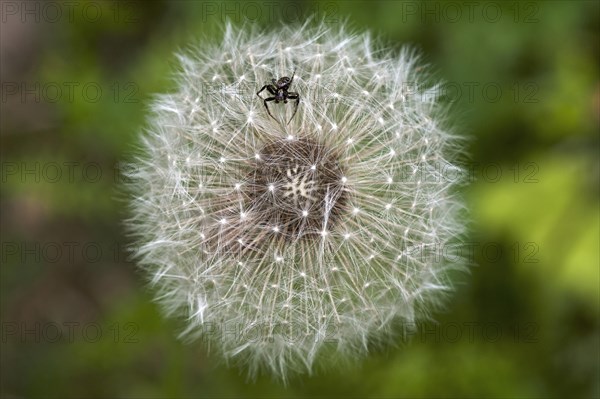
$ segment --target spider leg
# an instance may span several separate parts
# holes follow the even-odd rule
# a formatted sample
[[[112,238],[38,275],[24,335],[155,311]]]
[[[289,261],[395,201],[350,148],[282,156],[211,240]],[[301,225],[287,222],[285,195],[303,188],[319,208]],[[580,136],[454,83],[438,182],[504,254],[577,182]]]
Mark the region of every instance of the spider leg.
[[[261,92],[265,90],[268,86],[269,85],[265,85],[256,93],[261,99],[262,97],[260,95]]]
[[[271,113],[268,107],[267,102],[272,101],[277,101],[276,97],[269,97],[265,99],[259,95],[261,94],[260,93],[266,89],[267,91],[273,95],[277,94],[276,88],[272,85],[265,85],[257,92],[257,96],[262,99],[268,114],[271,118],[275,119]]]
[[[300,97],[298,93],[296,92],[288,92],[288,94],[287,98],[292,100],[296,100],[295,104],[294,111],[288,123],[289,124],[294,117],[297,112],[300,100]]]
[[[276,98],[274,97],[270,97],[263,100],[264,101],[264,105],[266,109],[269,116],[275,120],[276,120],[270,112],[270,111],[268,107],[267,102],[268,102],[276,100]]]
[[[272,85],[265,85],[256,93],[261,99],[260,93],[266,89],[270,94],[275,95],[276,95],[276,90],[274,86]]]

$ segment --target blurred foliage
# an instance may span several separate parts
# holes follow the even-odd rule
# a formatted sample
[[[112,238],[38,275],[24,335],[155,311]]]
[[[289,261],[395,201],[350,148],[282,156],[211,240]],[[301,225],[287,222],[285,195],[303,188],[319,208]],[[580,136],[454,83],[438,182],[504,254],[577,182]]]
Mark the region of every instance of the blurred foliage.
[[[41,2],[3,2],[2,7],[2,194],[2,265],[0,269],[2,301],[1,393],[7,397],[338,397],[600,397],[599,201],[600,9],[597,1],[504,2],[330,1],[306,2],[79,2],[69,7],[52,1],[63,12],[58,19]],[[246,21],[266,28],[278,23],[301,23],[313,12],[333,24],[346,20],[354,30],[370,29],[395,49],[407,44],[417,48],[447,86],[446,101],[451,105],[458,130],[470,138],[467,163],[473,182],[464,189],[472,219],[468,239],[473,270],[461,279],[447,310],[398,341],[399,347],[377,352],[359,364],[295,379],[286,389],[265,376],[249,384],[239,370],[218,365],[201,343],[184,344],[175,339],[182,323],[161,318],[141,275],[128,260],[121,224],[125,206],[116,189],[121,164],[129,158],[153,93],[171,90],[176,49],[219,39],[225,18],[238,25]],[[44,326],[59,326],[60,339],[52,343]],[[53,162],[64,174],[53,180]],[[31,92],[25,95],[14,86],[24,84]],[[51,94],[57,84],[62,89],[58,97]],[[34,13],[23,13],[25,3]]]

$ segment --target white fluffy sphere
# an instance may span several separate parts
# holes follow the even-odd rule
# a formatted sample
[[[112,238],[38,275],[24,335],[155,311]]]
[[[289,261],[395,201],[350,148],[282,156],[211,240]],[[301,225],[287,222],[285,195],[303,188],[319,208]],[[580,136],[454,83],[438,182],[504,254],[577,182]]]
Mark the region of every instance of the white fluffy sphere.
[[[436,306],[450,287],[447,271],[458,266],[448,260],[448,248],[464,229],[457,216],[462,204],[453,194],[463,172],[454,164],[460,141],[444,127],[445,115],[437,104],[437,87],[427,85],[418,58],[406,50],[398,54],[375,47],[368,35],[349,34],[343,27],[331,28],[321,24],[258,33],[228,26],[221,43],[181,54],[176,92],[156,97],[141,144],[141,151],[131,174],[132,216],[127,222],[137,241],[137,262],[146,270],[167,313],[186,318],[185,337],[205,340],[227,360],[241,361],[252,374],[264,368],[284,380],[292,372],[310,371],[314,361],[327,345],[350,359],[365,354],[370,342],[390,339],[399,322],[410,324]],[[282,95],[279,86],[257,93],[265,84],[279,85],[283,76],[291,78],[287,103],[262,99]],[[300,102],[296,110],[295,92]]]

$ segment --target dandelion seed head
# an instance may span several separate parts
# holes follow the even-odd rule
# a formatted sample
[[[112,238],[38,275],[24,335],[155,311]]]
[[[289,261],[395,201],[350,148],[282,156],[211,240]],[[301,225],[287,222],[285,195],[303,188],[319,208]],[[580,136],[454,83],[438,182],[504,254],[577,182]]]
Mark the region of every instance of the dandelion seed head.
[[[449,245],[464,231],[458,219],[462,205],[455,193],[461,169],[455,163],[461,141],[443,125],[448,118],[431,89],[405,91],[406,82],[426,82],[420,59],[408,48],[393,56],[391,52],[379,52],[366,35],[349,34],[344,27],[317,26],[282,27],[266,34],[228,26],[220,43],[179,55],[181,69],[174,92],[156,98],[140,146],[142,150],[128,179],[132,195],[129,227],[138,243],[137,261],[147,272],[167,315],[182,316],[188,321],[181,336],[191,340],[203,337],[225,360],[239,363],[253,375],[266,370],[285,381],[294,372],[309,372],[327,345],[333,345],[341,357],[352,359],[366,355],[368,342],[385,342],[394,338],[396,322],[412,323],[436,309],[451,287],[447,271],[462,267],[431,250]],[[289,76],[296,71],[292,90],[300,93],[301,103],[293,119],[294,103],[270,103],[271,117],[255,93],[272,79]],[[228,93],[251,93],[247,95],[205,96],[206,83],[223,85]],[[325,331],[335,331],[335,337],[326,336]],[[441,165],[452,174],[440,173]]]

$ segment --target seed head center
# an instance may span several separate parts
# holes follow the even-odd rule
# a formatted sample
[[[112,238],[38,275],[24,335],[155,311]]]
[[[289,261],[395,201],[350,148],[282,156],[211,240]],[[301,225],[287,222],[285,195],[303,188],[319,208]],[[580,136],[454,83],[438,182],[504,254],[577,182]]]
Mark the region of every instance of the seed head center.
[[[253,161],[248,197],[250,207],[259,210],[266,222],[276,224],[287,237],[294,239],[308,235],[320,234],[325,229],[332,229],[345,203],[345,190],[342,181],[343,171],[336,151],[312,139],[301,138],[294,140],[276,140],[267,144],[259,151],[260,157]]]
[[[218,200],[221,209],[217,214],[221,219],[219,223],[215,223],[213,235],[217,241],[209,243],[213,249],[228,251],[252,252],[260,254],[273,245],[295,242],[299,239],[324,240],[338,225],[342,215],[347,209],[347,185],[343,168],[337,151],[313,139],[301,138],[293,140],[281,139],[268,142],[249,161],[241,178],[243,183],[237,184],[230,194]]]

